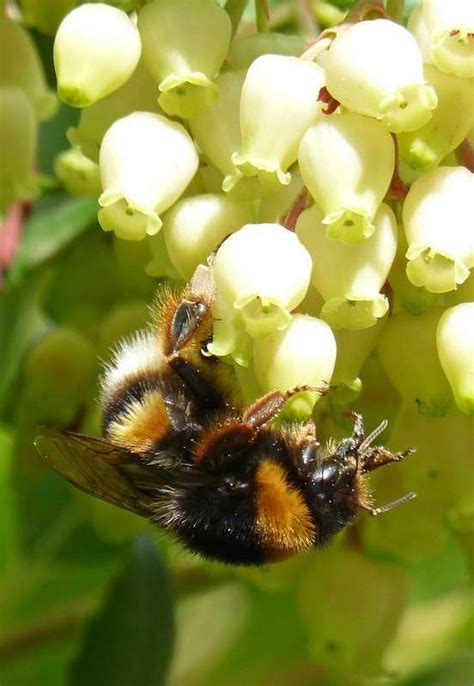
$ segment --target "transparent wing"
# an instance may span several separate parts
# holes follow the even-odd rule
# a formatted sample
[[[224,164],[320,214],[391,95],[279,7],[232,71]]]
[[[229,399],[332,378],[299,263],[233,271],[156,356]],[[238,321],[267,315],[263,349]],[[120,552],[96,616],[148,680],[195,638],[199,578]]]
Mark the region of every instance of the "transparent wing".
[[[145,517],[152,515],[151,500],[147,494],[135,487],[133,480],[126,473],[132,462],[137,463],[137,457],[101,439],[85,435],[45,428],[35,441],[35,446],[43,458],[62,476],[79,489],[102,500]]]

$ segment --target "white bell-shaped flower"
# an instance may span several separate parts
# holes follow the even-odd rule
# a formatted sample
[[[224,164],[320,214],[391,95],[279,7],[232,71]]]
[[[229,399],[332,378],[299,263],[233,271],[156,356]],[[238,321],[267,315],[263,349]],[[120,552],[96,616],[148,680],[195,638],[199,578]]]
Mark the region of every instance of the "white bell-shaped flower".
[[[139,12],[138,25],[143,44],[144,59],[151,74],[158,83],[160,92],[159,105],[169,114],[187,118],[195,116],[217,96],[218,90],[213,81],[226,57],[231,37],[231,23],[228,14],[213,0],[153,0]]]
[[[145,68],[142,62],[140,62],[129,80],[121,87],[106,97],[89,106],[82,109],[77,127],[70,127],[67,131],[67,137],[71,144],[80,148],[83,154],[94,162],[98,162],[101,143],[104,135],[108,129],[116,120],[136,111],[161,112],[156,100],[155,83]]]
[[[383,19],[358,22],[338,35],[325,56],[324,63],[327,89],[332,96],[350,110],[377,118],[392,132],[414,131],[428,121],[437,103],[436,91],[424,80],[422,57],[415,39],[405,28],[394,22]]]
[[[240,106],[240,121],[242,141],[240,152],[232,154],[232,162],[243,176],[256,177],[262,186],[277,190],[280,185],[287,185],[292,177],[288,169],[297,159],[300,141],[308,126],[313,123],[320,109],[318,98],[319,92],[324,84],[324,73],[321,67],[314,63],[294,57],[274,55],[265,55],[256,59],[249,68],[243,85]]]
[[[344,112],[330,116],[323,115],[306,131],[299,148],[299,166],[305,184],[324,213],[323,223],[327,226],[328,237],[350,244],[359,243],[374,232],[374,216],[388,189],[393,173],[395,161],[394,145],[391,134],[377,121],[371,118],[350,112]]]
[[[422,286],[434,293],[443,293],[453,290],[467,279],[470,270],[474,265],[474,234],[473,227],[474,205],[474,174],[463,167],[439,167],[418,178],[411,187],[403,205],[403,223],[409,247],[406,256],[409,261],[407,267],[407,277],[416,286]]]
[[[210,352],[220,356],[229,354],[240,347],[244,335],[255,337],[264,336],[276,330],[284,330],[291,320],[290,312],[303,300],[310,281],[311,271],[311,257],[294,233],[276,224],[248,224],[227,238],[218,250],[213,264],[216,287],[216,304],[214,332],[214,339],[209,348]]]
[[[383,367],[392,383],[406,402],[417,408],[420,413],[433,416],[444,416],[452,405],[452,396],[449,385],[439,361],[436,345],[436,331],[442,311],[440,308],[431,308],[428,312],[414,316],[402,310],[390,318],[381,335],[378,347],[378,351]]]
[[[28,33],[15,21],[7,17],[0,16],[0,39],[1,49],[0,72],[0,87],[7,86],[17,86],[23,90],[30,100],[36,115],[41,120],[49,119],[56,112],[58,103],[56,96],[48,90],[42,65],[36,47]]]
[[[80,197],[89,197],[98,198],[101,193],[102,189],[99,170],[99,166],[83,155],[81,151],[77,148],[71,148],[60,153],[56,158],[54,164],[54,170],[56,175],[68,192],[72,195]]]
[[[246,69],[259,57],[267,54],[293,56],[297,57],[303,53],[305,49],[305,41],[301,36],[275,33],[271,32],[267,33],[258,33],[246,36],[239,36],[233,39],[230,46],[228,59],[233,69]]]
[[[452,389],[455,401],[460,410],[468,414],[474,414],[474,301],[457,305],[445,311],[440,318],[437,329],[437,348],[441,365]]]
[[[309,252],[313,260],[312,283],[325,300],[320,316],[336,329],[341,328],[356,330],[373,326],[377,320],[385,315],[388,309],[388,301],[380,291],[385,282],[396,253],[397,241],[397,223],[392,211],[387,205],[381,204],[374,220],[375,229],[373,234],[363,242],[355,245],[347,245],[328,238],[323,221],[323,214],[317,205],[305,210],[300,216],[296,225],[296,233]]]
[[[181,276],[187,280],[192,276],[198,264],[205,264],[210,254],[218,248],[225,238],[252,220],[252,213],[249,205],[233,201],[226,196],[214,194],[205,194],[184,198],[177,202],[166,214],[163,221],[163,230],[165,242],[170,259]]]
[[[24,91],[18,87],[6,86],[0,88],[0,209],[5,209],[13,202],[32,199],[37,193],[37,186],[33,173],[35,161],[37,136],[37,129],[34,111],[30,101]]]
[[[457,148],[467,136],[470,129],[474,124],[474,80],[465,79],[452,74],[443,73],[436,66],[428,64],[425,67],[425,75],[427,79],[435,89],[438,97],[438,105],[429,121],[416,131],[398,134],[398,141],[399,150],[402,160],[413,169],[419,171],[425,171],[437,167],[445,156]]]
[[[158,232],[162,224],[159,214],[169,208],[180,196],[193,177],[198,167],[198,156],[191,138],[181,125],[157,114],[146,112],[136,112],[116,121],[108,130],[103,139],[100,154],[100,169],[103,191],[98,201],[102,208],[99,212],[99,222],[104,230],[113,230],[118,237],[139,241],[147,234],[152,235]]]
[[[324,390],[331,380],[336,360],[336,342],[333,332],[326,322],[305,314],[293,314],[287,328],[282,331],[277,331],[262,339],[255,340],[253,344],[253,357],[255,373],[260,386],[265,393],[274,390],[288,391],[298,386],[306,385]],[[321,394],[313,391],[304,391],[293,397],[285,406],[284,415],[294,420],[301,421],[308,419]]]
[[[429,37],[430,53],[431,59],[441,71],[455,74],[461,77],[474,78],[474,3],[470,0],[424,0],[422,7],[423,17]]]
[[[135,25],[124,11],[103,3],[86,3],[75,9],[64,18],[56,34],[54,46],[54,61],[58,83],[58,94],[65,103],[75,107],[85,107],[110,94],[126,82],[137,66],[141,52],[140,36]]]

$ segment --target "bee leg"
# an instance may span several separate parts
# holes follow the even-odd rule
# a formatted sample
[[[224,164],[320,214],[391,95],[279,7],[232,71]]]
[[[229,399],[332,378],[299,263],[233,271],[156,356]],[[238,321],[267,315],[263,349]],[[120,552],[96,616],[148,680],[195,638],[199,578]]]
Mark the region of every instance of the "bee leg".
[[[281,411],[288,400],[300,392],[311,391],[322,394],[326,393],[327,388],[318,388],[302,385],[285,392],[277,390],[271,392],[260,398],[245,411],[243,417],[243,421],[247,424],[256,428],[259,428],[276,417]]]
[[[370,472],[392,462],[398,462],[416,451],[413,449],[409,449],[395,453],[393,453],[381,446],[377,446],[366,452],[363,456],[363,472]]]
[[[224,423],[217,424],[215,428],[210,427],[201,440],[194,448],[194,460],[200,463],[204,462],[215,465],[223,464],[230,459],[236,457],[250,446],[256,438],[259,429],[278,415],[288,399],[297,393],[306,390],[308,387],[298,387],[290,391],[284,392],[276,390],[269,393],[259,399],[245,410],[241,418],[237,417],[231,417]]]
[[[168,365],[173,368],[204,407],[210,410],[224,409],[225,405],[222,396],[203,376],[198,367],[178,354],[175,354],[167,358]]]
[[[210,335],[212,328],[212,304],[214,296],[214,282],[211,268],[199,265],[182,297],[174,307],[174,311],[169,321],[165,350],[165,354],[169,356],[175,355],[198,338],[199,342],[203,341]]]

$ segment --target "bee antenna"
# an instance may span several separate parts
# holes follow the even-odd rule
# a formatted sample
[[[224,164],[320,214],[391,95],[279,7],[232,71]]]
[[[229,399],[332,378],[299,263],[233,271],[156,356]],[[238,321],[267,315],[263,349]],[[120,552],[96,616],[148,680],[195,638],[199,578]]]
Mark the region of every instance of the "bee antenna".
[[[397,499],[390,502],[382,506],[375,508],[365,505],[361,505],[362,509],[366,510],[370,514],[373,516],[377,516],[385,513],[393,509],[398,506],[410,501],[417,496],[416,492],[412,491],[402,496]]]
[[[359,447],[358,450],[362,455],[365,451],[375,440],[386,428],[388,426],[388,422],[385,418],[369,435],[365,437],[365,438]]]

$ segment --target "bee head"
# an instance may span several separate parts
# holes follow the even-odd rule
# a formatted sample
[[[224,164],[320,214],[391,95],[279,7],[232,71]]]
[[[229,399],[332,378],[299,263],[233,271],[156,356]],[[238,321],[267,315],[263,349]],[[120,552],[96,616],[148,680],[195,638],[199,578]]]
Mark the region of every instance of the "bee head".
[[[376,438],[383,432],[387,425],[386,420],[367,436],[365,433],[362,418],[354,413],[354,428],[353,435],[338,442],[330,441],[322,451],[316,451],[314,460],[306,473],[306,491],[308,499],[311,503],[315,519],[318,524],[319,542],[323,542],[327,538],[346,526],[355,516],[360,507],[374,515],[381,514],[415,497],[415,493],[411,492],[392,502],[377,508],[372,507],[367,482],[367,473],[377,468],[402,459],[414,451],[412,449],[397,453],[393,453],[381,446],[372,446]]]

